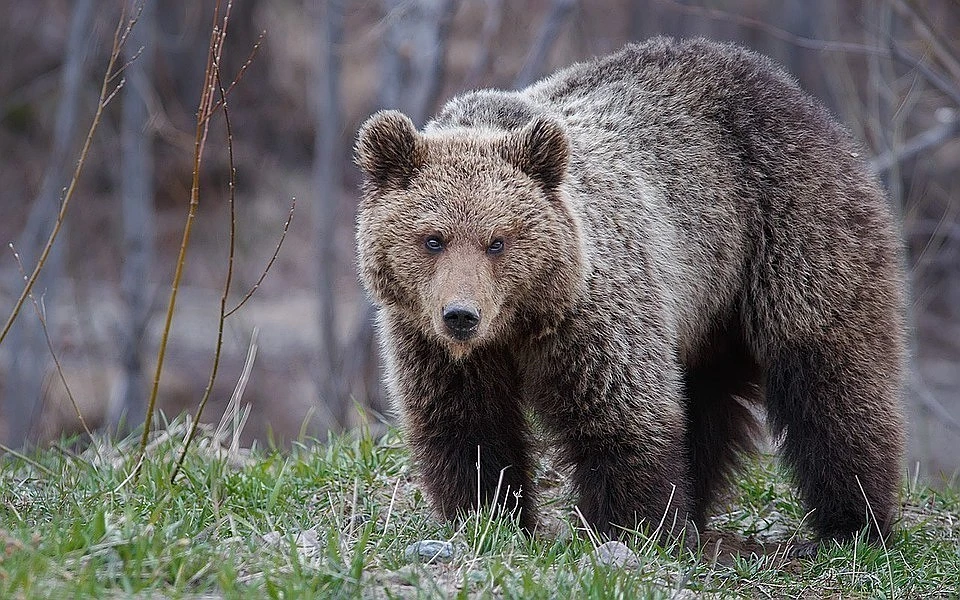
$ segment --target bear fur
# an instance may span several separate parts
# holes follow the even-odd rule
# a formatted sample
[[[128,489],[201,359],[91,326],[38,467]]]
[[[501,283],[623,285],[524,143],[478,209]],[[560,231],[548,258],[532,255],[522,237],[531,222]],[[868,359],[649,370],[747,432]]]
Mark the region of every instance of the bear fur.
[[[355,158],[365,175],[356,231],[361,280],[379,308],[378,321],[389,391],[425,488],[437,512],[448,518],[493,502],[517,510],[526,529],[535,527],[531,420],[537,422],[569,467],[582,515],[599,531],[613,536],[638,526],[675,534],[691,522],[700,529],[742,456],[755,447],[755,407],[763,407],[819,540],[846,540],[859,530],[886,536],[896,516],[903,446],[901,395],[905,368],[904,277],[898,230],[883,192],[864,162],[862,150],[824,108],[770,60],[734,45],[660,38],[569,67],[521,91],[476,91],[451,100],[421,132],[396,110],[376,113],[359,130]]]

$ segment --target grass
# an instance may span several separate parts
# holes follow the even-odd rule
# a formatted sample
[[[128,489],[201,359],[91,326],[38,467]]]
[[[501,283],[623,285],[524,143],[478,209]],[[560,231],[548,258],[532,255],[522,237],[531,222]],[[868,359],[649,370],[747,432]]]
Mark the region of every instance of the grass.
[[[825,549],[816,559],[791,561],[776,553],[720,557],[673,554],[637,538],[631,544],[641,561],[638,569],[596,567],[591,559],[592,544],[570,517],[562,487],[550,469],[540,479],[555,492],[546,510],[554,522],[553,534],[524,539],[510,521],[478,514],[455,526],[434,521],[419,488],[412,482],[409,462],[395,431],[376,441],[364,433],[336,438],[328,444],[297,445],[290,451],[220,449],[222,436],[206,429],[192,448],[175,483],[169,480],[187,426],[178,421],[153,434],[139,479],[132,479],[138,443],[134,438],[73,453],[67,441],[28,456],[4,455],[0,480],[0,598],[144,597],[213,598],[375,597],[638,598],[747,597],[960,598],[960,495],[955,491],[936,492],[913,483],[905,487],[902,525],[885,550],[859,543]],[[788,540],[801,526],[803,514],[772,460],[752,463],[722,515],[710,524],[718,537],[748,544]],[[458,552],[451,564],[409,565],[403,554],[409,543],[424,539],[452,540]]]

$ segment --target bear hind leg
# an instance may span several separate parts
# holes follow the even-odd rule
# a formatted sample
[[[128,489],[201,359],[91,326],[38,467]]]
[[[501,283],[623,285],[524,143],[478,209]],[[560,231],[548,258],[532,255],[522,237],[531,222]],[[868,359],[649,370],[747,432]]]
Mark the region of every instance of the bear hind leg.
[[[870,537],[888,535],[896,513],[902,451],[902,419],[897,404],[900,388],[901,367],[896,342],[891,340],[889,352],[878,353],[863,336],[855,336],[849,334],[842,339],[782,345],[773,357],[767,376],[766,395],[771,424],[775,433],[783,436],[782,455],[810,512],[808,519],[821,540],[846,540],[867,526]]]

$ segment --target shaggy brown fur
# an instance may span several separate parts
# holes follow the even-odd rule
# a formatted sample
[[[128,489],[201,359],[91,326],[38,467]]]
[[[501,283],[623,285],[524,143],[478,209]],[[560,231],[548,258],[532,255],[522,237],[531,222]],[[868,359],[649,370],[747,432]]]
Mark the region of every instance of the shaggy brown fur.
[[[660,38],[566,69],[520,92],[480,91],[456,98],[420,133],[400,112],[378,112],[361,128],[355,155],[366,175],[357,236],[361,279],[377,303],[388,385],[429,497],[445,518],[493,501],[518,507],[525,527],[535,525],[531,478],[533,464],[525,408],[535,416],[569,462],[582,514],[603,533],[616,534],[622,527],[695,524],[700,527],[740,456],[754,447],[751,402],[764,406],[820,539],[845,539],[869,525],[867,501],[877,522],[870,531],[888,534],[896,512],[903,430],[899,405],[904,367],[904,281],[895,222],[875,178],[867,172],[859,148],[826,110],[769,60],[734,46]]]

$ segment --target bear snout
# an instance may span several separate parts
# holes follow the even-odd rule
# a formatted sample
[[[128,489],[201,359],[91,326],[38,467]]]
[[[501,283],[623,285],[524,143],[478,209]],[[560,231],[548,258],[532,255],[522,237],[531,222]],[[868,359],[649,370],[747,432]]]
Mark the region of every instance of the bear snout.
[[[442,316],[444,324],[448,332],[455,338],[459,340],[464,341],[474,336],[477,332],[480,321],[480,315],[478,310],[469,304],[462,302],[452,302],[443,307]]]

